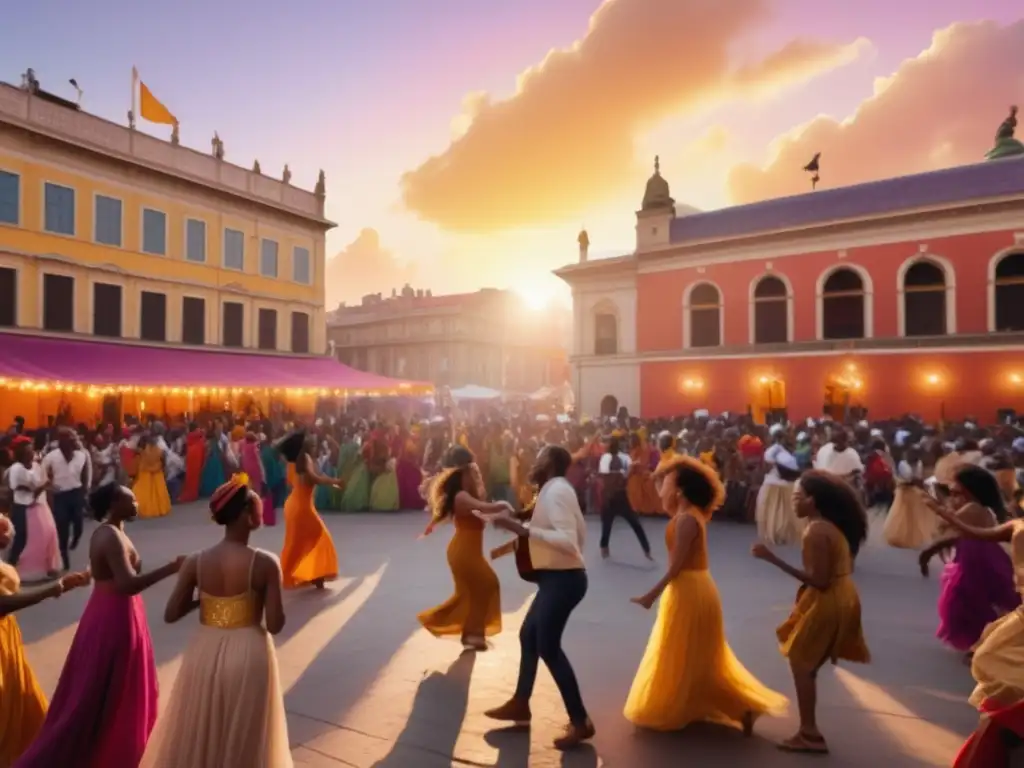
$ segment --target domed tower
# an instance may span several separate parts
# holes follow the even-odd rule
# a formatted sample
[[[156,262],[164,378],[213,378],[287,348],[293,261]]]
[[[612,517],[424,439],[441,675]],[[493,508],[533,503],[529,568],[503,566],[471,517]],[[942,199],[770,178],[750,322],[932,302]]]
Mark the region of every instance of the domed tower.
[[[655,156],[654,172],[647,182],[640,210],[636,212],[637,220],[636,231],[637,235],[636,250],[640,252],[651,250],[669,245],[670,241],[670,225],[676,214],[675,202],[670,193],[669,183],[662,177],[660,170],[660,157]]]
[[[1008,158],[1019,158],[1024,157],[1024,143],[1015,138],[1015,130],[1017,126],[1018,106],[1011,106],[1009,115],[1000,126],[997,131],[993,148],[986,155],[987,160],[998,160]]]

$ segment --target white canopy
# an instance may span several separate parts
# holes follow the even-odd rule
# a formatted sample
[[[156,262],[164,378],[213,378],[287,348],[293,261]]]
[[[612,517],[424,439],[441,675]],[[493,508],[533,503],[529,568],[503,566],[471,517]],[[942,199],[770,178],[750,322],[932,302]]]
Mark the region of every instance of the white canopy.
[[[476,385],[468,385],[457,389],[451,390],[450,394],[453,399],[457,401],[469,400],[470,401],[486,401],[499,399],[503,394],[499,391]]]

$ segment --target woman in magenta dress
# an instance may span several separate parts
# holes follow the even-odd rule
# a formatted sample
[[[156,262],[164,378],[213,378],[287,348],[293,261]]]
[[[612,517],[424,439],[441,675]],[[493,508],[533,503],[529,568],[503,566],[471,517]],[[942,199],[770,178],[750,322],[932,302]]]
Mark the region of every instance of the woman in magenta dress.
[[[424,475],[420,467],[421,447],[417,438],[407,430],[402,428],[393,443],[392,452],[396,459],[396,472],[399,491],[399,505],[401,510],[416,510],[423,509],[426,503],[420,492],[420,488],[423,483]]]
[[[184,558],[179,558],[155,570],[142,574],[139,555],[123,530],[125,521],[137,516],[136,498],[128,488],[111,483],[96,490],[90,497],[90,507],[101,524],[92,535],[89,551],[90,567],[95,585],[78,626],[39,737],[14,765],[23,768],[138,768],[157,715],[157,673],[141,591],[178,571]]]
[[[957,650],[966,653],[971,651],[980,638],[985,627],[1001,615],[1017,608],[1022,602],[1015,588],[1013,565],[1009,555],[997,541],[951,535],[937,541],[920,555],[921,570],[926,576],[928,561],[938,553],[951,547],[955,549],[954,559],[945,565],[941,578],[941,590],[938,602],[939,624],[936,636]],[[993,475],[982,467],[964,464],[955,473],[955,482],[951,485],[950,500],[958,520],[974,528],[993,528],[1007,518],[1000,489]]]

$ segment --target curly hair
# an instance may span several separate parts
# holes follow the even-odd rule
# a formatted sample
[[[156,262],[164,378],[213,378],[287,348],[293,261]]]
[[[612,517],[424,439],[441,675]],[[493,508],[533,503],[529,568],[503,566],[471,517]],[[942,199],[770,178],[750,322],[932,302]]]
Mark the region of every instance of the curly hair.
[[[431,483],[428,502],[432,515],[432,525],[437,525],[450,517],[454,509],[455,498],[463,487],[464,481],[464,473],[475,461],[475,455],[469,450],[460,446],[456,446],[448,451],[444,461],[445,468]]]
[[[706,517],[710,517],[725,502],[725,489],[715,470],[692,457],[681,455],[675,457],[658,472],[659,476],[673,475],[678,489],[686,500],[693,506],[699,509]]]
[[[990,509],[1000,523],[1006,522],[1009,518],[998,483],[993,474],[986,469],[972,464],[963,464],[955,471],[955,478],[958,484],[979,504]]]
[[[799,487],[803,493],[812,499],[820,515],[838,528],[848,543],[851,557],[856,557],[860,547],[866,539],[868,527],[867,515],[857,493],[850,484],[843,479],[829,473],[817,470],[806,471],[800,478]]]

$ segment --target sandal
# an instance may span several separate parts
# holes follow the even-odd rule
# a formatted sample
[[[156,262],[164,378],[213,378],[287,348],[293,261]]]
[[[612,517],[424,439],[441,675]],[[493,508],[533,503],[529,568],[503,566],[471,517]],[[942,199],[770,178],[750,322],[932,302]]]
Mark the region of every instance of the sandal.
[[[780,742],[777,746],[781,751],[792,753],[811,754],[828,754],[829,752],[827,745],[823,737],[811,737],[805,734],[799,732],[785,741]]]

